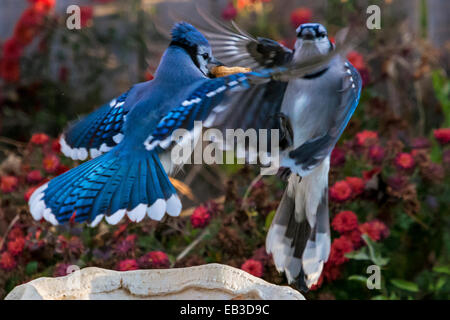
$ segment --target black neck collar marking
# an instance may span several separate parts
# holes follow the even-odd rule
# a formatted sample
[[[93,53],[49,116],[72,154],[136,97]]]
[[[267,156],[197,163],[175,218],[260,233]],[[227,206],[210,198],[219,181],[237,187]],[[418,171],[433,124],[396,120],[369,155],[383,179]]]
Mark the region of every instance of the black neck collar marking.
[[[329,67],[326,67],[326,68],[317,72],[310,74],[308,74],[302,77],[304,79],[313,79],[317,78],[321,76],[329,70]]]

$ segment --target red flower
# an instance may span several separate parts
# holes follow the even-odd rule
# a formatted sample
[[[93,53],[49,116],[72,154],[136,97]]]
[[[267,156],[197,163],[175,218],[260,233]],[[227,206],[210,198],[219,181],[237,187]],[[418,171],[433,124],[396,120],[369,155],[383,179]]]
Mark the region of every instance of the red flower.
[[[33,186],[28,189],[24,195],[24,200],[28,202],[30,198],[33,193],[39,186]]]
[[[442,129],[437,129],[433,131],[434,136],[438,142],[442,145],[445,145],[449,143],[450,141],[450,128],[440,128]]]
[[[29,45],[38,33],[40,28],[44,21],[45,15],[45,11],[41,10],[36,7],[32,7],[26,9],[22,14],[14,29],[14,37],[24,46]]]
[[[329,262],[335,265],[340,265],[344,263],[349,259],[345,257],[345,254],[352,251],[353,249],[353,245],[351,241],[346,237],[345,236],[341,236],[333,241],[331,245],[330,255],[329,260]]]
[[[336,202],[343,202],[351,198],[352,194],[352,190],[350,184],[346,181],[337,181],[330,189],[330,199]]]
[[[357,145],[363,147],[367,147],[373,145],[378,142],[378,136],[377,132],[373,131],[365,130],[356,134],[356,139]]]
[[[361,54],[355,51],[352,51],[347,54],[347,58],[352,65],[359,71],[364,70],[367,68],[364,58]]]
[[[381,162],[383,159],[385,155],[385,153],[384,148],[378,145],[373,145],[375,146],[371,146],[369,150],[369,156],[371,160],[377,163]]]
[[[139,268],[137,261],[134,259],[125,259],[127,260],[123,260],[118,263],[117,270],[121,271],[138,270]]]
[[[208,210],[208,209],[203,206],[200,206],[195,209],[193,213],[190,217],[191,223],[194,228],[202,228],[206,227],[209,223],[211,216]]]
[[[58,157],[56,155],[52,154],[48,155],[43,159],[43,168],[49,173],[55,173],[60,165],[60,161]]]
[[[40,10],[47,11],[51,9],[55,6],[55,0],[28,0],[33,6],[35,9]]]
[[[0,182],[0,190],[4,193],[10,193],[14,191],[17,187],[19,182],[17,177],[13,176],[2,176]]]
[[[3,49],[2,47],[3,53],[2,58],[5,59],[18,59],[22,56],[23,47],[16,38],[13,37],[8,40],[3,44]]]
[[[16,82],[20,79],[20,60],[18,59],[1,59],[0,62],[0,77],[1,77],[6,81],[11,83]]]
[[[262,277],[263,273],[263,266],[261,262],[253,259],[249,259],[243,263],[241,267],[241,269],[257,277]]]
[[[13,256],[15,256],[19,255],[23,251],[25,244],[25,239],[22,237],[18,237],[20,238],[17,238],[8,242],[7,249],[9,253]]]
[[[339,231],[337,232],[344,233],[359,229],[358,228],[358,219],[355,213],[351,211],[342,211],[336,215],[333,219],[331,224],[334,230]]]
[[[81,8],[80,6],[81,22],[81,27],[85,27],[91,23],[93,16],[93,8],[90,6],[82,6]]]
[[[222,18],[225,20],[232,20],[236,17],[238,12],[236,8],[234,6],[233,2],[229,2],[227,6],[222,12]]]
[[[13,256],[7,250],[0,255],[0,268],[6,271],[12,270],[16,265],[16,261],[15,261]]]
[[[30,171],[27,175],[27,178],[26,178],[29,183],[39,183],[43,178],[40,171],[38,170],[32,170],[34,171]]]
[[[15,227],[9,232],[8,237],[9,240],[15,240],[13,239],[24,237],[24,234],[21,228],[17,227]]]
[[[363,193],[364,192],[365,184],[364,180],[360,178],[356,177],[346,177],[346,181],[350,186],[354,197],[359,195]]]
[[[309,8],[301,7],[296,9],[291,13],[290,21],[291,20],[292,27],[296,28],[300,26],[302,24],[310,22],[312,18],[312,12]]]
[[[364,223],[359,226],[361,233],[366,234],[374,241],[378,241],[383,239],[387,237],[389,234],[389,230],[387,226],[382,222],[377,220],[372,220],[374,221]]]
[[[395,163],[398,168],[406,170],[412,169],[415,165],[415,163],[414,159],[412,155],[408,153],[401,153],[397,155],[395,159]]]
[[[339,147],[335,147],[331,153],[331,157],[330,162],[331,166],[336,167],[336,166],[340,166],[344,164],[346,160],[345,152],[340,148]]]
[[[331,263],[327,262],[324,267],[323,274],[324,278],[329,282],[335,281],[337,279],[341,276],[341,272],[340,267]]]
[[[56,153],[60,153],[61,149],[60,143],[59,142],[56,138],[55,140],[53,140],[51,147],[52,151]]]
[[[36,133],[35,135],[34,133],[30,140],[31,143],[37,145],[42,145],[46,144],[49,140],[49,136],[43,133]]]
[[[151,251],[146,254],[139,259],[139,266],[142,268],[155,268],[159,269],[164,268],[169,268],[170,264],[169,258],[168,258],[167,254],[161,251]]]
[[[361,236],[362,234],[360,230],[359,229],[359,225],[356,229],[349,232],[344,235],[346,237],[351,241],[355,250],[360,248],[363,244],[363,242]]]

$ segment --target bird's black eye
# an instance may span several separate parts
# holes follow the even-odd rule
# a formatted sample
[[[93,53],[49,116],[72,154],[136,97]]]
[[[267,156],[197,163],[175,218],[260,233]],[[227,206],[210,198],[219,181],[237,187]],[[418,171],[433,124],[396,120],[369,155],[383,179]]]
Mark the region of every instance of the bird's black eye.
[[[327,36],[326,32],[319,32],[318,35],[318,37],[322,38]]]
[[[204,53],[203,55],[202,53],[202,57],[206,60],[210,59],[209,58],[209,54],[208,53]]]

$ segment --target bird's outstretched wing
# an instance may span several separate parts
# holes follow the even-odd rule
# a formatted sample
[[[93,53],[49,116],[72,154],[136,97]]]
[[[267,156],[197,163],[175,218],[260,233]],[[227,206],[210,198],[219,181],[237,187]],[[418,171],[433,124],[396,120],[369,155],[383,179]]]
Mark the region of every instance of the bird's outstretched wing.
[[[225,24],[213,18],[202,10],[200,7],[197,7],[198,12],[207,24],[208,28],[198,27],[201,32],[206,35],[212,48],[214,56],[219,60],[227,65],[237,65],[254,69],[257,68],[270,68],[283,65],[291,61],[294,52],[281,44],[273,40],[260,37],[255,38],[244,31],[233,22],[231,26]]]
[[[75,160],[85,160],[89,157],[94,158],[108,151],[118,144],[123,138],[122,130],[126,115],[129,110],[124,106],[128,91],[117,98],[99,108],[90,114],[73,123],[65,130],[60,139],[61,149],[64,155]]]

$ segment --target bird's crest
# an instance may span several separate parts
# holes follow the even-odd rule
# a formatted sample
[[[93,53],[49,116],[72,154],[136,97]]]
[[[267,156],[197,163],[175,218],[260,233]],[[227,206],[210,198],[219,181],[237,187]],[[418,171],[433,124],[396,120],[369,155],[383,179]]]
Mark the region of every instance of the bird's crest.
[[[207,45],[209,46],[207,39],[196,29],[190,24],[185,22],[176,23],[171,32],[172,37],[172,41],[180,43],[188,46]]]

